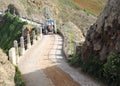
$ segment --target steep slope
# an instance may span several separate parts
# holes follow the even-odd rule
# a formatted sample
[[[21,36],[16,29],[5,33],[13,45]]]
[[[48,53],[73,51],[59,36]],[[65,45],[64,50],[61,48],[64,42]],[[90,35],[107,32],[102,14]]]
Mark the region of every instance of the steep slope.
[[[98,18],[95,24],[91,26],[90,31],[89,29],[88,33],[86,37],[86,40],[81,50],[81,54],[83,63],[84,71],[88,72],[90,74],[94,75],[101,80],[108,84],[108,86],[120,86],[120,67],[119,69],[120,63],[120,18],[120,0],[108,0],[107,4],[106,5],[101,13]]]
[[[86,11],[91,13],[95,15],[99,15],[99,14],[107,0],[73,0],[74,2],[80,5],[80,7]]]
[[[56,19],[57,23],[58,26],[63,23],[71,21],[72,22],[76,25],[77,25],[78,28],[81,29],[84,34],[85,35],[87,31],[87,28],[89,28],[89,26],[95,22],[96,18],[92,15],[89,13],[80,8],[80,7],[71,0],[63,0],[65,1],[57,0],[12,0],[14,1],[9,0],[4,0],[6,1],[0,0],[1,3],[0,4],[1,5],[0,10],[4,10],[4,12],[7,8],[9,4],[14,4],[19,13],[21,17],[25,17],[31,19],[36,20],[36,21],[44,23],[46,10],[49,8],[50,12],[49,10],[49,15]],[[5,2],[7,1],[7,3]]]
[[[107,55],[111,52],[118,53],[116,54],[120,53],[120,47],[119,45],[120,43],[119,38],[120,38],[119,34],[120,36],[119,32],[120,34],[119,27],[120,29],[119,19],[120,15],[119,14],[120,10],[119,8],[120,4],[119,6],[120,2],[118,0],[114,1],[115,0],[109,0],[107,4],[104,9],[99,16],[95,24],[92,26],[91,27],[87,35],[85,44],[88,45],[85,47],[87,48],[83,50],[88,51],[88,53],[85,54],[89,54],[89,49],[90,51],[90,52],[94,52],[99,55],[100,59],[102,60],[106,59]]]
[[[90,25],[94,23],[96,19],[96,17],[95,17],[89,13],[88,13],[84,11],[82,11],[84,10],[80,8],[79,5],[75,4],[72,0],[63,0],[65,1],[57,0],[53,0],[54,2],[57,6],[58,8],[59,6],[58,10],[59,12],[57,16],[58,20],[59,23],[64,24],[67,22],[69,22],[69,21],[75,24],[76,26],[77,24],[77,26],[81,31],[82,29],[82,31],[85,36]]]

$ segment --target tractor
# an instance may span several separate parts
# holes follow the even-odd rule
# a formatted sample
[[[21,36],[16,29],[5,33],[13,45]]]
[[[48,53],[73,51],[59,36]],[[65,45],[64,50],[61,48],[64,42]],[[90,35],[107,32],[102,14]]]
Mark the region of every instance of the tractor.
[[[56,33],[56,28],[55,23],[53,19],[46,19],[45,24],[42,25],[42,31],[44,34],[48,34],[49,32],[54,33]]]

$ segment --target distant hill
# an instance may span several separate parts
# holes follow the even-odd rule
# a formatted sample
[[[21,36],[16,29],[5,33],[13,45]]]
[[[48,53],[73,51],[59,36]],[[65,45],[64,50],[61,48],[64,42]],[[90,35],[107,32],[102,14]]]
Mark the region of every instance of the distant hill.
[[[76,3],[79,4],[81,8],[86,10],[96,15],[98,15],[102,9],[105,4],[107,0],[72,0]]]
[[[39,21],[40,22],[44,23],[46,10],[49,9],[49,13],[52,18],[56,19],[57,24],[57,28],[60,28],[61,23],[62,24],[66,24],[66,27],[68,22],[71,22],[79,28],[77,29],[81,29],[84,34],[85,35],[91,24],[93,24],[96,20],[96,16],[94,15],[98,15],[100,12],[102,8],[105,3],[106,0],[11,0],[0,0],[0,10],[7,10],[7,7],[11,4],[13,4],[17,10],[21,17],[26,17],[30,19]],[[67,27],[71,27],[73,29],[74,27],[69,26]]]

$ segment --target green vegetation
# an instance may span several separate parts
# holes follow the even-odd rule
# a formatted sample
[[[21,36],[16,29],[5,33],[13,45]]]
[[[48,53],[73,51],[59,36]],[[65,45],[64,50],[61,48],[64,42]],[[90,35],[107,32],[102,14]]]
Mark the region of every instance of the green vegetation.
[[[5,51],[3,52],[8,53],[8,51],[13,45],[13,41],[15,40],[19,40],[20,35],[21,36],[23,24],[24,26],[26,23],[27,22],[22,22],[21,19],[20,21],[18,16],[14,16],[9,13],[6,13],[4,17],[3,16],[3,20],[0,24],[0,41],[1,39],[0,43],[0,47]]]
[[[22,29],[23,25],[28,24],[26,22],[22,22],[21,19],[20,21],[18,16],[14,16],[9,13],[6,13],[3,18],[2,22],[0,24],[0,41],[1,39],[0,43],[0,47],[5,51],[3,52],[8,53],[8,50],[13,46],[13,42],[14,40],[18,40],[19,42],[19,39],[22,33]],[[16,86],[25,86],[24,82],[23,81],[21,74],[17,67],[15,67],[15,72],[16,70],[15,74],[15,78],[14,78]]]
[[[79,56],[81,55],[72,55],[71,58],[71,60],[69,60],[70,65],[74,66],[75,67],[80,67],[80,66],[82,62],[81,63],[81,58]]]
[[[64,7],[68,6],[69,8],[69,6],[74,9],[79,10],[80,8],[78,4],[77,6],[77,4],[72,1],[74,0],[53,0],[54,2],[58,4],[58,5],[64,9]]]
[[[14,79],[15,83],[15,86],[25,86],[25,84],[22,77],[20,72],[18,68],[18,67],[15,66],[15,75]]]
[[[83,9],[87,11],[85,12],[89,12],[90,14],[97,15],[99,14],[105,4],[107,0],[72,0],[76,3],[80,5],[79,6]]]
[[[92,14],[90,15],[96,16],[96,14],[88,10],[84,9],[83,11],[87,13],[87,15]]]
[[[114,53],[110,53],[107,59],[107,61],[104,65],[104,69],[103,67],[104,73],[104,77],[106,78],[106,82],[109,83],[110,83],[109,86],[111,85],[112,86],[120,86],[120,54],[118,55],[117,55]],[[112,82],[113,83],[111,83],[111,82]]]
[[[76,10],[80,10],[81,9],[87,13],[87,14],[91,14],[94,15],[94,16],[99,14],[105,4],[107,0],[100,0],[102,1],[98,0],[89,0],[91,1],[87,0],[61,0],[63,1],[59,0],[52,0],[57,3],[62,9],[63,7],[62,11],[63,9],[63,12],[66,7],[70,7]]]
[[[82,71],[86,72],[87,73],[92,76],[98,80],[99,80],[105,83],[109,86],[120,86],[120,82],[119,84],[120,80],[120,54],[118,55],[114,53],[110,53],[108,56],[107,61],[103,61],[99,60],[99,59],[96,55],[92,54],[90,54],[88,59],[86,61],[82,61],[81,55],[75,56],[74,55],[70,61],[69,61],[71,65],[73,65],[75,67],[81,67]]]
[[[66,36],[67,36],[70,42],[70,53],[73,54],[74,52],[74,38],[73,34],[68,30],[70,29],[66,29],[69,31],[66,32]]]

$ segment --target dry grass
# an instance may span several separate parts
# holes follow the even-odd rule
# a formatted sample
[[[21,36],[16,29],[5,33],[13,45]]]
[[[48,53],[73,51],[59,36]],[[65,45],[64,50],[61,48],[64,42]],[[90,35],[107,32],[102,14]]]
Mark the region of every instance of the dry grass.
[[[94,14],[97,15],[99,14],[102,9],[104,5],[107,0],[72,0],[75,2],[79,4],[81,8],[85,9],[85,10],[89,11]]]

